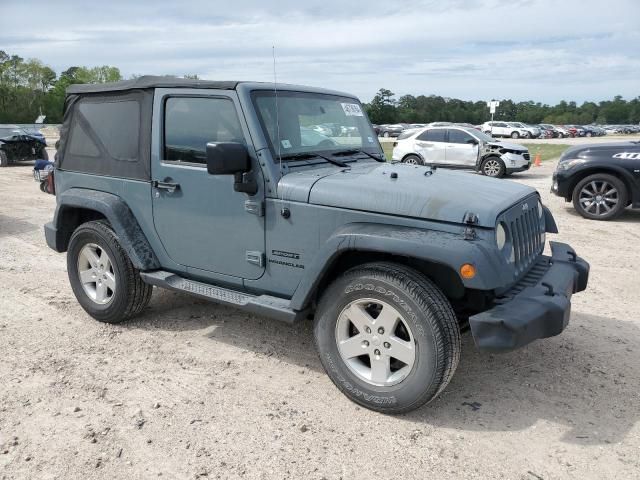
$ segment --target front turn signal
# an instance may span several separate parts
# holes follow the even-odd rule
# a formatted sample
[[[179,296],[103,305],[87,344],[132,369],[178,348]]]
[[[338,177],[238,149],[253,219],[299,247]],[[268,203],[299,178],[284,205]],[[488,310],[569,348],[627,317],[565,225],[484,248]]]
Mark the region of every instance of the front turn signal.
[[[471,264],[466,263],[468,264],[463,264],[460,268],[460,272],[461,276],[465,279],[471,279],[475,277],[476,273],[476,268]]]

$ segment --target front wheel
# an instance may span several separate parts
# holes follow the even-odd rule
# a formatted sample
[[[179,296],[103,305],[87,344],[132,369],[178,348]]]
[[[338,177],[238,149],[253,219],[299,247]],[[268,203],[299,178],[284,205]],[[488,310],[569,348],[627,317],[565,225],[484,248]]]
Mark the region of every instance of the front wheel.
[[[401,161],[404,163],[414,165],[424,165],[423,161],[419,156],[411,154],[412,155],[408,155]]]
[[[98,321],[109,323],[117,323],[139,314],[150,301],[153,287],[143,282],[138,271],[131,262],[127,254],[120,245],[116,235],[109,225],[102,221],[93,221],[83,224],[77,228],[71,237],[67,254],[67,269],[72,290],[83,309]]]
[[[403,413],[413,410],[434,399],[448,384],[458,364],[461,346],[460,333],[456,316],[447,298],[431,281],[416,271],[404,266],[388,263],[373,263],[353,268],[332,283],[320,300],[314,326],[314,338],[323,367],[336,386],[351,400],[369,409],[387,413]]]
[[[390,136],[389,132],[384,132],[383,137],[385,138],[389,138]]]
[[[598,220],[611,220],[621,215],[628,204],[627,190],[625,185],[619,178],[606,174],[595,174],[582,179],[575,187],[573,193],[573,203],[576,210],[583,218]]]
[[[496,178],[500,178],[504,176],[506,172],[506,167],[503,161],[496,157],[489,157],[482,162],[481,168],[481,172],[486,176]]]
[[[7,155],[4,151],[0,150],[0,167],[7,167],[9,163],[8,161],[8,157]]]

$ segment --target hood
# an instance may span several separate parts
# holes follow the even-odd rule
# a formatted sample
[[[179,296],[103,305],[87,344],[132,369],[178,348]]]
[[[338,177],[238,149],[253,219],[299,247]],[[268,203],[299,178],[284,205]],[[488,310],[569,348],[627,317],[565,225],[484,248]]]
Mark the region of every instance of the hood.
[[[513,182],[490,178],[474,174],[443,169],[432,170],[428,167],[403,164],[382,164],[375,162],[362,162],[345,169],[330,167],[287,174],[279,182],[279,196],[285,200],[306,202],[317,205],[455,223],[461,223],[468,212],[478,215],[478,226],[493,228],[498,215],[517,202],[537,192],[532,188]]]
[[[580,157],[587,159],[593,157],[597,157],[601,159],[605,157],[612,157],[616,154],[626,150],[635,152],[640,150],[640,143],[632,141],[627,141],[625,142],[607,142],[584,145],[578,145],[570,148],[565,151],[560,158],[560,162]]]
[[[505,149],[512,151],[528,151],[527,147],[522,146],[517,144],[495,141],[493,142],[488,142],[487,144],[492,147],[500,148]]]

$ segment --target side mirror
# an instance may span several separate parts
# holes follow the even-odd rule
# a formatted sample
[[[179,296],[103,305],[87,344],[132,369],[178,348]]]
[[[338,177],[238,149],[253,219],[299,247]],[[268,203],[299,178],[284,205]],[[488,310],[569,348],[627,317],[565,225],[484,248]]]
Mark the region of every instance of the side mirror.
[[[206,149],[207,170],[210,175],[234,175],[234,190],[252,195],[258,192],[258,185],[251,171],[251,162],[247,148],[244,144],[232,142],[212,142],[207,144]]]
[[[237,174],[249,171],[251,167],[249,154],[245,145],[240,143],[224,142],[207,143],[206,151],[207,170],[209,174],[216,175],[222,175]]]

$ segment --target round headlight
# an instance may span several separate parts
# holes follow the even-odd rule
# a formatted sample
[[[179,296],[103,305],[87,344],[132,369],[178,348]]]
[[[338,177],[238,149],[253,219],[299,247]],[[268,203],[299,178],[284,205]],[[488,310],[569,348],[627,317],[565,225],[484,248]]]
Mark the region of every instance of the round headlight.
[[[506,244],[507,236],[506,230],[503,224],[504,223],[499,223],[496,229],[496,242],[499,250],[502,250]]]

